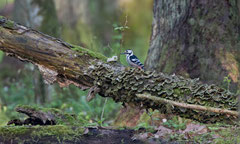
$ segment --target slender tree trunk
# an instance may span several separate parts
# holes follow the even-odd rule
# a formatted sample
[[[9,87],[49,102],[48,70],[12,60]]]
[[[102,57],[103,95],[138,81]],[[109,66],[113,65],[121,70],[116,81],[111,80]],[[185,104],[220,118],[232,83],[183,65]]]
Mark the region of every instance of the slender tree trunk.
[[[59,0],[55,0],[58,13],[59,19],[61,23],[69,25],[74,31],[78,31],[78,33],[73,33],[74,37],[70,42],[75,42],[73,43],[94,49],[99,49],[99,51],[103,51],[104,55],[110,56],[111,53],[116,52],[110,48],[113,41],[113,27],[112,25],[118,21],[118,0],[100,0],[102,1],[96,0],[75,0],[67,1]],[[86,37],[90,37],[92,39],[86,42]],[[85,33],[92,34],[89,36]],[[68,19],[68,21],[65,20]]]
[[[240,51],[239,47],[240,45],[239,32],[240,28],[239,13],[239,1],[235,0],[224,1],[214,0],[210,1],[202,0],[183,0],[179,1],[171,0],[155,0],[154,5],[154,17],[152,27],[152,32],[149,51],[147,59],[145,63],[148,69],[152,69],[166,73],[174,73],[182,75],[186,77],[195,78],[199,78],[202,82],[211,84],[214,83],[218,84],[230,89],[235,92],[240,88],[240,77],[239,73],[240,67]]]
[[[32,28],[37,29],[43,32],[52,36],[59,37],[59,27],[55,7],[53,0],[15,0],[14,6],[13,19],[19,23]],[[36,103],[41,103],[41,104],[45,103],[46,100],[49,99],[49,94],[50,86],[44,84],[44,81],[38,69],[36,68],[35,67],[33,74],[33,81],[35,97],[34,98]]]
[[[118,21],[118,14],[117,16],[118,9],[117,0],[108,0],[96,1],[92,1],[90,0],[88,5],[89,5],[90,12],[94,14],[91,14],[90,17],[90,22],[93,29],[94,33],[100,40],[104,47],[107,47],[110,43],[111,45],[113,34],[113,27],[112,25]],[[110,52],[111,54],[111,49],[107,48],[109,49],[103,49],[104,54],[109,56]],[[95,4],[95,9],[94,7]]]

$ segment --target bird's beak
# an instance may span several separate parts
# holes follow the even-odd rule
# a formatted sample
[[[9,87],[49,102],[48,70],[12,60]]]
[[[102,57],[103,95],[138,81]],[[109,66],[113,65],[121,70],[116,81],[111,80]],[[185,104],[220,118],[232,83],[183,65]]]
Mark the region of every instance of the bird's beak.
[[[120,53],[123,55],[124,54],[128,54],[124,52],[125,53]]]

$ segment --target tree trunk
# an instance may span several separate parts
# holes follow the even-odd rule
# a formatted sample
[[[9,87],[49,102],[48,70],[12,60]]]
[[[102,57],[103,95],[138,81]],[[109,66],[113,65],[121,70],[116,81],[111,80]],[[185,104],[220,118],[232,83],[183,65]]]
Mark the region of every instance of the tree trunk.
[[[218,84],[230,89],[235,92],[240,88],[240,77],[239,73],[240,67],[239,68],[240,60],[240,52],[239,45],[240,47],[239,31],[240,25],[239,8],[238,6],[240,3],[236,0],[221,1],[217,0],[208,1],[204,0],[183,0],[179,1],[169,0],[168,1],[162,0],[155,0],[154,5],[154,17],[152,27],[152,32],[149,51],[147,59],[145,63],[148,69],[152,69],[166,73],[174,73],[182,75],[185,77],[195,78],[199,78],[202,82],[210,84]]]
[[[21,24],[41,31],[52,36],[59,37],[59,27],[55,7],[53,0],[41,0],[43,1],[35,0],[16,0],[14,4],[14,7],[13,18],[16,22],[21,23]],[[34,94],[35,103],[39,103],[42,104],[46,102],[49,98],[49,94],[51,94],[47,91],[50,90],[50,86],[46,85],[44,85],[43,79],[38,69],[34,68],[33,76]]]
[[[113,41],[113,34],[114,36],[112,24],[116,23],[118,17],[117,13],[118,11],[118,7],[117,0],[103,0],[99,1],[83,0],[73,0],[69,1],[55,0],[56,5],[60,22],[65,25],[69,26],[73,31],[78,31],[78,33],[71,33],[72,38],[68,39],[67,36],[68,41],[77,44],[94,49],[98,49],[108,56],[114,51],[108,47]],[[86,38],[93,39],[86,42]],[[68,21],[65,20],[68,19]]]

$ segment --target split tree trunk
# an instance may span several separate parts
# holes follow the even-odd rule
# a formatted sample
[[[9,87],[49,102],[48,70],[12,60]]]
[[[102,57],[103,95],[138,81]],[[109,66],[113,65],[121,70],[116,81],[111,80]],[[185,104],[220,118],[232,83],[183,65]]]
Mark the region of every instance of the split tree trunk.
[[[148,108],[157,109],[161,112],[167,113],[171,112],[187,118],[191,118],[203,122],[213,122],[221,121],[230,122],[235,121],[237,117],[233,115],[227,115],[223,113],[218,114],[207,111],[202,111],[179,107],[161,103],[157,100],[137,97],[137,94],[149,94],[153,96],[183,103],[193,104],[237,111],[237,97],[229,92],[214,85],[208,85],[202,84],[196,79],[186,79],[173,75],[167,75],[150,71],[145,71],[132,68],[126,68],[114,62],[110,62],[106,63],[106,57],[102,55],[80,47],[71,45],[58,39],[46,35],[31,29],[26,28],[2,17],[0,19],[0,49],[7,53],[8,55],[17,57],[21,60],[30,62],[38,66],[45,80],[49,83],[58,82],[62,86],[73,84],[84,90],[91,88],[89,95],[92,98],[95,93],[99,93],[102,97],[111,97],[117,102],[122,102],[136,105],[142,108]]]
[[[239,6],[240,4],[238,0],[230,0],[224,1],[214,0],[210,1],[202,0],[183,0],[179,1],[171,0],[155,0],[154,5],[154,18],[152,26],[152,34],[150,44],[150,48],[148,52],[148,56],[145,64],[148,68],[170,74],[174,73],[182,75],[185,77],[196,78],[200,78],[200,81],[210,84],[218,84],[231,89],[231,91],[236,92],[240,87],[240,76],[239,72],[240,68],[240,41],[239,37],[240,27],[240,11]],[[229,83],[224,81],[224,77],[228,77],[232,81]]]

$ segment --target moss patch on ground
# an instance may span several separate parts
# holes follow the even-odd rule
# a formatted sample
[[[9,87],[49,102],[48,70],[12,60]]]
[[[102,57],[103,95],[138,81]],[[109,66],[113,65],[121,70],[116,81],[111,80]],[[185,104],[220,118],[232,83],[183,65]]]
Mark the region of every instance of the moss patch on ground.
[[[9,140],[21,142],[25,142],[28,140],[33,140],[33,139],[37,141],[42,138],[44,137],[48,137],[52,136],[56,137],[58,142],[61,142],[67,140],[71,140],[71,141],[82,135],[85,129],[86,128],[78,127],[74,127],[63,125],[56,125],[52,126],[10,126],[0,127],[0,138],[4,140],[2,141],[9,141]]]
[[[83,134],[85,129],[81,127],[72,128],[71,126],[61,125],[57,125],[53,126],[43,126],[45,127],[40,126],[36,126],[34,130],[31,134],[32,137],[36,139],[41,139],[42,137],[51,136],[57,137],[57,138],[59,142],[67,140],[73,140],[82,135]]]

